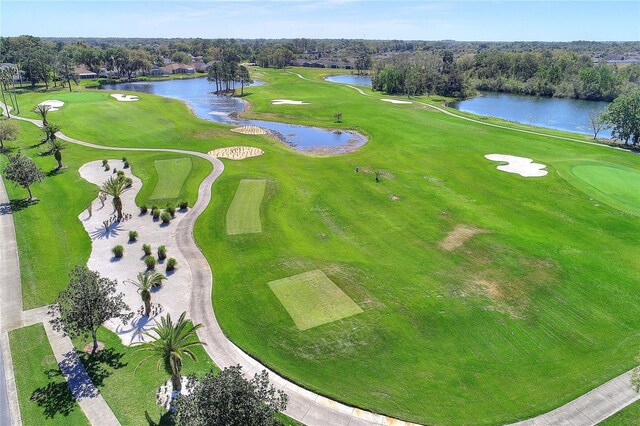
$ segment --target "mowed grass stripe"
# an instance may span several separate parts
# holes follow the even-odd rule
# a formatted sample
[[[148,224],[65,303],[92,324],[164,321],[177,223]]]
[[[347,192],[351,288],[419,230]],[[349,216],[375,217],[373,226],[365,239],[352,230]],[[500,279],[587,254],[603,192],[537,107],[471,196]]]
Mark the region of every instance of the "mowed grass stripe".
[[[180,194],[183,186],[192,169],[192,162],[190,158],[179,158],[177,159],[155,160],[154,163],[158,176],[158,180],[153,192],[149,198],[153,200],[177,198]]]
[[[363,312],[361,308],[320,270],[314,270],[278,280],[269,282],[269,286],[276,295],[295,323],[298,329],[302,331]]]
[[[262,233],[262,228],[260,214],[260,207],[265,192],[266,184],[266,180],[259,180],[243,179],[240,182],[226,216],[227,234],[232,235],[251,233]]]

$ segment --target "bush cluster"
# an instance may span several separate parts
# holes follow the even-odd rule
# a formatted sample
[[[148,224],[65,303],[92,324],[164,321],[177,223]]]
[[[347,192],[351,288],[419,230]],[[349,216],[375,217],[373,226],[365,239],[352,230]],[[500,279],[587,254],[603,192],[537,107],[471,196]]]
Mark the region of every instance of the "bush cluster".
[[[114,247],[113,246],[112,250],[114,257],[119,258],[123,257],[124,249],[122,245],[118,245]]]
[[[172,271],[174,270],[177,264],[177,260],[174,258],[169,258],[167,261],[166,266],[166,270],[167,272]]]

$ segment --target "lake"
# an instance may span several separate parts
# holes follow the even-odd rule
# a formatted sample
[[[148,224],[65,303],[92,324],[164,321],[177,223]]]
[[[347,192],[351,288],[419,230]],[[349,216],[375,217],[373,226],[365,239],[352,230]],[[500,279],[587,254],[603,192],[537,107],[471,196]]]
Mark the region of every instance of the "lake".
[[[588,123],[589,114],[593,111],[602,112],[609,102],[588,101],[575,99],[555,98],[549,98],[490,92],[480,92],[477,97],[451,103],[450,106],[461,111],[468,112],[480,115],[496,117],[515,122],[554,129],[593,135]],[[611,138],[611,129],[604,129],[599,132],[598,137]]]
[[[167,97],[184,101],[199,118],[226,124],[241,126],[246,125],[255,125],[269,130],[278,139],[284,143],[301,152],[320,153],[326,154],[348,152],[364,144],[367,140],[363,135],[349,131],[339,131],[270,121],[237,119],[237,115],[246,109],[249,103],[238,97],[218,96],[211,93],[215,88],[204,78],[193,78],[189,79],[145,82],[122,83],[102,86],[103,89],[142,92]],[[255,82],[252,86],[256,86],[264,84],[263,82]],[[245,92],[251,89],[245,86]],[[273,106],[273,110],[277,110],[278,106]]]
[[[366,86],[371,87],[372,81],[370,76],[366,75],[332,75],[334,76],[329,76],[325,78],[327,81],[335,83],[345,84]]]

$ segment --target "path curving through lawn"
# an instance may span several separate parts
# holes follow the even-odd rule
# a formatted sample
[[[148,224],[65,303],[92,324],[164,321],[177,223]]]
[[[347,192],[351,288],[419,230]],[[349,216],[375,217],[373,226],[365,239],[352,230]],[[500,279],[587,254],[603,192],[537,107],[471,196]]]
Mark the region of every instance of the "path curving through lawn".
[[[244,374],[249,377],[263,369],[268,371],[272,382],[276,388],[285,391],[289,397],[289,404],[285,414],[310,426],[333,425],[409,425],[413,424],[346,405],[314,393],[301,387],[270,370],[244,352],[228,339],[217,322],[211,301],[213,276],[209,263],[197,246],[193,233],[195,223],[211,201],[213,184],[224,170],[224,164],[218,159],[204,153],[178,149],[158,148],[124,148],[99,145],[72,138],[58,131],[57,135],[61,140],[96,149],[118,151],[167,152],[201,157],[213,164],[213,170],[199,186],[197,201],[178,226],[177,246],[189,263],[192,275],[192,291],[189,314],[194,323],[200,323],[205,326],[198,330],[199,339],[207,344],[204,349],[220,369],[238,364],[242,366]],[[517,425],[548,425],[562,423],[580,425],[594,425],[640,399],[640,394],[632,391],[629,379],[631,372],[626,372],[576,399],[550,412],[522,422]],[[559,136],[494,124],[458,115],[439,107],[415,101],[420,104],[457,118],[497,128],[616,149],[620,148]],[[14,116],[18,120],[28,121],[42,128],[42,121]],[[353,86],[349,86],[365,96],[370,96]],[[302,79],[313,81],[299,74],[291,73]],[[0,103],[4,114],[6,106]]]

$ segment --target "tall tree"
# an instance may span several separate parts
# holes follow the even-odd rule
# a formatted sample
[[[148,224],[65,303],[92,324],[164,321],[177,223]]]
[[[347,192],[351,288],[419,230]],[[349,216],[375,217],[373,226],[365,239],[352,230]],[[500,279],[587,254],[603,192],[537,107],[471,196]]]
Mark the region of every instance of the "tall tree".
[[[77,266],[70,272],[70,281],[68,287],[60,292],[54,304],[50,305],[49,313],[53,318],[50,322],[55,331],[61,331],[73,338],[80,336],[85,338],[91,335],[93,342],[92,355],[98,347],[97,330],[108,320],[118,318],[126,325],[133,315],[123,300],[124,293],[116,293],[117,281],[103,277],[97,272],[90,270],[84,266]]]
[[[589,113],[588,119],[589,127],[593,131],[594,135],[593,139],[596,140],[597,136],[600,131],[605,125],[605,121],[604,121],[602,112],[596,111],[594,110]]]
[[[626,143],[630,142],[635,145],[640,145],[640,90],[637,90],[627,95],[620,96],[607,106],[603,115],[603,119],[612,126],[612,133],[613,137]]]
[[[238,75],[238,80],[241,84],[241,95],[244,95],[244,85],[252,84],[253,82],[250,75],[249,71],[246,66],[241,65],[239,66]]]
[[[145,315],[149,316],[151,308],[151,288],[161,285],[162,281],[168,279],[163,274],[151,271],[148,271],[144,273],[138,273],[136,281],[132,280],[127,280],[125,282],[136,286],[143,302],[145,306]]]
[[[20,129],[16,122],[12,120],[4,119],[0,121],[0,151],[4,151],[4,141],[14,141],[20,134]]]
[[[161,365],[171,377],[172,386],[174,391],[180,392],[182,388],[181,375],[184,357],[187,357],[193,361],[197,361],[197,357],[191,349],[197,346],[205,345],[205,343],[199,341],[196,332],[203,324],[192,325],[186,318],[186,312],[183,312],[174,324],[169,313],[161,318],[161,322],[154,327],[151,331],[144,334],[152,340],[133,353],[142,352],[147,352],[151,353],[141,360],[136,367],[136,369],[145,362],[151,359],[157,359],[156,366],[159,371]]]
[[[48,123],[47,118],[48,113],[51,108],[51,106],[47,104],[39,104],[35,106],[34,112],[35,112],[41,117],[43,126],[47,126]]]
[[[371,65],[372,62],[371,57],[368,52],[364,51],[363,51],[358,54],[358,55],[355,61],[355,67],[358,75],[359,74],[363,74],[363,71],[370,69]]]
[[[53,154],[55,159],[57,162],[57,170],[61,170],[63,166],[62,159],[62,150],[66,149],[66,144],[59,140],[54,136],[54,138],[48,140],[49,148],[49,152]]]
[[[8,155],[8,163],[4,170],[3,175],[5,179],[11,181],[27,190],[29,195],[29,200],[33,200],[33,197],[30,186],[34,184],[43,181],[45,177],[44,173],[43,173],[29,157],[18,152],[15,156]]]
[[[174,405],[175,410],[174,417],[177,425],[205,426],[210,425],[241,426],[268,426],[281,424],[275,417],[277,412],[285,410],[288,402],[288,396],[282,391],[278,391],[269,383],[268,374],[265,370],[248,380],[242,376],[240,365],[226,368],[216,375],[212,372],[207,373],[201,380],[191,378],[194,384],[189,395],[182,395],[177,398]]]
[[[126,180],[122,177],[118,176],[116,177],[111,177],[106,181],[103,184],[100,190],[101,193],[112,196],[114,206],[117,212],[117,218],[119,222],[122,218],[122,208],[123,208],[120,196],[131,188],[127,186]]]

